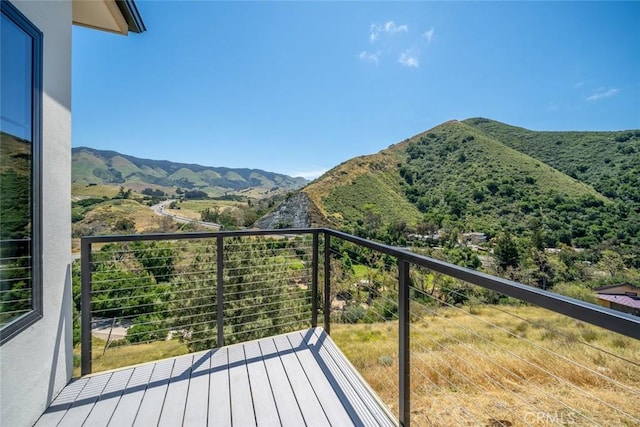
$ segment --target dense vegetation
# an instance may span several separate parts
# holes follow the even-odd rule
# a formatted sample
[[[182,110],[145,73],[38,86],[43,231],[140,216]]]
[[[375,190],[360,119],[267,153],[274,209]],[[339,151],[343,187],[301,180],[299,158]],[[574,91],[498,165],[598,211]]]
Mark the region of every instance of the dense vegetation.
[[[536,132],[481,118],[467,119],[463,122],[480,130],[487,135],[497,139],[512,148],[542,161],[576,179],[592,186],[601,194],[612,199],[635,204],[640,203],[640,130],[633,130],[613,132]]]
[[[438,246],[432,255],[464,265],[479,264],[472,259],[482,257],[484,269],[545,288],[563,283],[558,289],[579,287],[600,284],[607,281],[636,281],[640,265],[640,205],[637,200],[640,189],[640,131],[602,132],[535,132],[484,119],[470,119],[463,122],[450,121],[373,155],[355,158],[338,166],[304,189],[324,217],[321,222],[359,235],[403,246]],[[471,246],[480,251],[470,256],[466,233],[480,233],[487,240]]]
[[[630,255],[629,263],[637,267],[638,257],[640,222],[632,207],[616,203],[580,182],[560,173],[546,165],[507,147],[460,123],[455,123],[421,137],[406,148],[407,158],[398,171],[404,179],[407,198],[425,214],[425,220],[441,227],[456,227],[464,231],[480,231],[494,237],[499,231],[508,231],[518,236],[531,238],[534,233],[539,233],[541,247],[554,248],[561,244],[578,248],[595,249],[605,245],[616,248],[624,255]]]

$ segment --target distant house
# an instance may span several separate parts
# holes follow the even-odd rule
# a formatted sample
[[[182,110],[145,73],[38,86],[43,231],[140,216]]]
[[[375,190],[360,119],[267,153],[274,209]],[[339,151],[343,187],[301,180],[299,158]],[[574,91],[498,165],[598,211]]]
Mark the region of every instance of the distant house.
[[[144,32],[144,25],[132,0],[69,0],[49,1],[1,0],[1,73],[0,148],[2,184],[0,190],[0,219],[0,294],[0,424],[4,426],[32,426],[52,400],[70,380],[73,368],[72,337],[70,188],[71,156],[71,62],[72,24],[125,35],[129,32]]]
[[[640,288],[630,284],[618,284],[595,288],[594,291],[596,292],[599,304],[605,307],[632,314],[640,317]]]

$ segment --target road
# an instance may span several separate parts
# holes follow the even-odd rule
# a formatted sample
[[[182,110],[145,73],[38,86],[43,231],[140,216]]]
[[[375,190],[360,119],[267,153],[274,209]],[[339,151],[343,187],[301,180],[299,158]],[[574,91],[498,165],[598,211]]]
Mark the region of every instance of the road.
[[[196,220],[177,215],[167,211],[168,206],[176,200],[170,199],[169,200],[163,201],[155,205],[151,206],[151,209],[158,215],[171,217],[173,219],[177,222],[184,223],[189,223],[196,224],[201,226],[218,230],[222,228],[221,224]]]

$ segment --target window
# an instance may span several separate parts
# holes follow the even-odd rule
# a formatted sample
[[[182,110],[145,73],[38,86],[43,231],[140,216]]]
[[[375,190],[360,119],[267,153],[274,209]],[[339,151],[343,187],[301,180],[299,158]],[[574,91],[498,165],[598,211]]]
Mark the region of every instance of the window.
[[[4,343],[42,316],[41,255],[40,170],[42,89],[42,33],[8,1],[1,0],[0,44],[0,261],[0,343]]]

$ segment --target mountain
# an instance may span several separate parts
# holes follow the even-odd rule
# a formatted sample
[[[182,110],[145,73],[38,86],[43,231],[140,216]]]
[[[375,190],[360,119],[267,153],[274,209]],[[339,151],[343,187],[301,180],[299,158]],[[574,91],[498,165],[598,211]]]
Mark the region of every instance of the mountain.
[[[77,185],[103,185],[123,186],[138,191],[148,188],[173,193],[175,189],[204,191],[212,197],[230,193],[251,195],[258,194],[264,195],[294,190],[303,186],[308,182],[303,178],[294,178],[286,175],[255,169],[216,167],[210,167],[194,164],[176,163],[171,161],[142,159],[112,151],[97,150],[85,147],[72,148],[72,182]]]
[[[640,203],[640,130],[633,130],[613,132],[573,132],[533,131],[482,118],[471,118],[463,122],[478,129],[487,135],[499,140],[510,147],[542,161],[576,179],[591,185],[600,193],[610,198],[635,203]]]
[[[432,230],[441,229],[484,233],[491,237],[506,230],[520,237],[541,237],[546,248],[563,244],[592,249],[603,242],[613,245],[623,253],[637,252],[640,245],[640,205],[638,197],[640,158],[640,131],[606,132],[535,132],[484,119],[470,119],[465,121],[450,121],[394,145],[376,154],[354,158],[332,169],[300,191],[301,196],[289,200],[307,199],[311,223],[328,225],[370,237],[386,238],[399,230]],[[274,215],[281,211],[296,211],[288,200]],[[265,218],[257,224],[269,227],[269,218]],[[290,221],[281,215],[277,223],[286,224]]]

